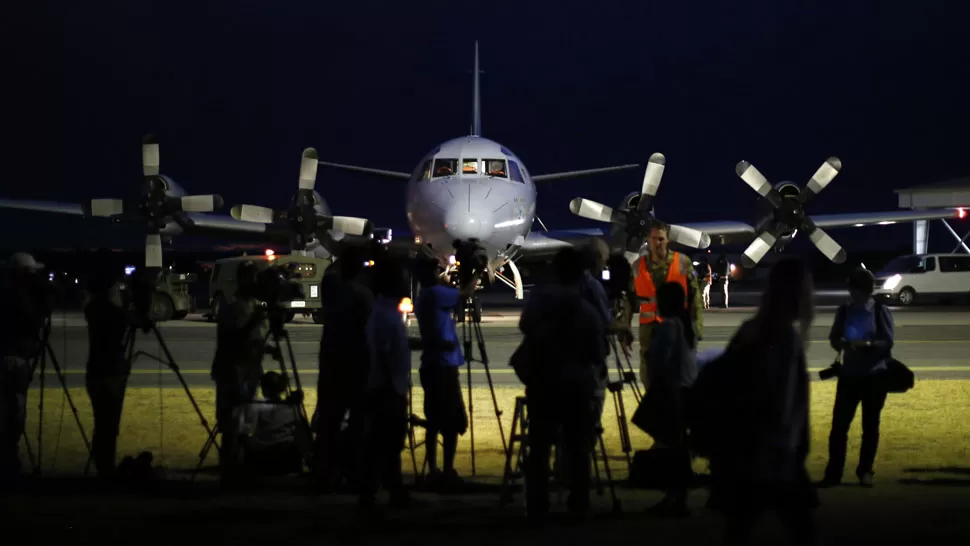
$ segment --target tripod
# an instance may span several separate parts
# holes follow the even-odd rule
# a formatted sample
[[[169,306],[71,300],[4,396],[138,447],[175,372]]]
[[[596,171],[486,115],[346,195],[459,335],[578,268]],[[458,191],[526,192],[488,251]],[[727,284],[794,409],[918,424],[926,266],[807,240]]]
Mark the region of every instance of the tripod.
[[[165,360],[142,350],[136,352],[135,348],[138,326],[130,325],[125,335],[125,350],[128,357],[128,374],[125,380],[125,391],[127,387],[128,378],[135,361],[140,356],[144,356],[167,366],[174,372],[200,420],[210,438],[214,437],[214,433],[207,420],[200,409],[164,339],[156,324],[146,318],[141,318],[142,324],[140,328],[146,333],[153,333],[165,356]],[[90,466],[92,460],[90,456],[86,465]],[[200,457],[204,459],[204,454],[200,454]],[[218,445],[214,446],[219,449]]]
[[[502,412],[499,408],[490,371],[484,336],[481,327],[481,302],[475,295],[466,299],[458,310],[459,314],[458,318],[462,325],[463,348],[467,374],[469,429],[470,433],[472,476],[476,474],[475,440],[474,433],[472,377],[471,363],[475,360],[472,355],[472,336],[473,334],[477,343],[480,355],[480,362],[484,368],[503,446],[503,453],[509,454],[501,418]]]
[[[636,402],[639,404],[642,398],[642,393],[639,384],[637,374],[633,367],[628,351],[618,343],[616,334],[609,334],[609,341],[615,360],[617,373],[619,377],[619,382],[630,384],[633,391]]]
[[[41,471],[43,448],[43,434],[46,366],[48,357],[60,383],[67,402],[72,412],[90,459],[91,453],[91,445],[80,420],[78,412],[68,388],[60,366],[50,343],[51,323],[51,318],[49,314],[45,320],[41,351],[34,359],[31,365],[28,386],[32,380],[39,367],[40,374],[40,382],[39,413],[37,439],[37,455],[35,460],[32,453],[26,431],[23,434],[29,457],[33,463],[35,475],[40,475]],[[86,466],[84,475],[88,475],[88,467]]]

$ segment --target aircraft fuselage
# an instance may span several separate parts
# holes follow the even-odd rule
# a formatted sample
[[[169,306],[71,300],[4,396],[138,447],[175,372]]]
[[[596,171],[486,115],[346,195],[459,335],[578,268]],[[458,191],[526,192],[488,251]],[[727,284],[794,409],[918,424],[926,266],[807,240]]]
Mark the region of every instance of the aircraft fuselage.
[[[498,267],[515,252],[530,231],[535,214],[536,189],[522,161],[510,151],[496,142],[477,136],[465,136],[442,143],[422,158],[408,182],[407,201],[407,216],[410,229],[417,242],[428,245],[436,257],[445,265],[454,253],[454,241],[475,239],[487,250],[492,267]]]

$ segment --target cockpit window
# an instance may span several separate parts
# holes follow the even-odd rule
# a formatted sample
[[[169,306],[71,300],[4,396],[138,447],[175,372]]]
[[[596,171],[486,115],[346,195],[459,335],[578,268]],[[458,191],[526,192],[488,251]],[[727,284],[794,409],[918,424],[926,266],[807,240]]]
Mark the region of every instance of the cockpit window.
[[[442,177],[454,175],[457,168],[458,160],[455,158],[438,158],[434,160],[433,177]]]
[[[505,160],[501,159],[484,159],[485,167],[485,172],[488,176],[495,177],[507,178]]]
[[[431,170],[432,160],[429,159],[422,164],[419,170],[418,181],[428,181],[431,177]]]
[[[464,158],[462,161],[462,174],[478,174],[478,160],[470,158]]]
[[[524,182],[523,178],[520,171],[518,164],[515,162],[510,160],[508,163],[509,168],[509,172],[512,180],[516,182]]]

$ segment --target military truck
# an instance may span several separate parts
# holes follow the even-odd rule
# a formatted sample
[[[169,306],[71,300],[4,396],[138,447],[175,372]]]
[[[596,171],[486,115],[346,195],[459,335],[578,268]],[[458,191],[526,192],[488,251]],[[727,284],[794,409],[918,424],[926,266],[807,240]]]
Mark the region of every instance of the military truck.
[[[274,266],[288,266],[300,274],[300,278],[290,281],[301,285],[305,298],[284,303],[289,310],[286,318],[289,322],[297,315],[309,316],[318,324],[323,322],[320,314],[321,304],[319,294],[320,283],[326,270],[332,264],[330,259],[297,254],[279,255],[269,253],[265,255],[246,255],[216,260],[210,279],[210,311],[206,318],[213,322],[218,315],[219,308],[233,297],[237,288],[237,278],[236,273],[239,266],[246,261],[253,261],[259,270]]]
[[[153,294],[149,311],[149,319],[155,322],[184,319],[189,313],[195,311],[195,304],[194,297],[190,294],[189,287],[191,283],[197,282],[198,276],[193,273],[177,273],[170,267],[163,269]],[[132,274],[135,268],[134,266],[126,266],[125,271],[126,278]]]

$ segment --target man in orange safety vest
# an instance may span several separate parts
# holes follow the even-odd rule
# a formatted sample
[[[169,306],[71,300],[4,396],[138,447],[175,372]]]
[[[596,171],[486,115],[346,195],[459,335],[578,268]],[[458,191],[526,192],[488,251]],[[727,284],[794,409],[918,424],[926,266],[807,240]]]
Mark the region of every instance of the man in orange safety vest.
[[[644,386],[648,388],[648,381],[646,352],[650,344],[653,327],[661,321],[657,307],[656,292],[658,287],[669,282],[675,282],[682,285],[688,297],[687,303],[696,340],[702,339],[703,323],[703,301],[696,274],[691,259],[686,255],[668,249],[670,226],[660,222],[654,222],[647,240],[648,253],[636,259],[632,265],[628,292],[636,295],[639,308],[640,375]],[[623,318],[628,325],[632,319],[632,310],[625,310],[628,316]]]

